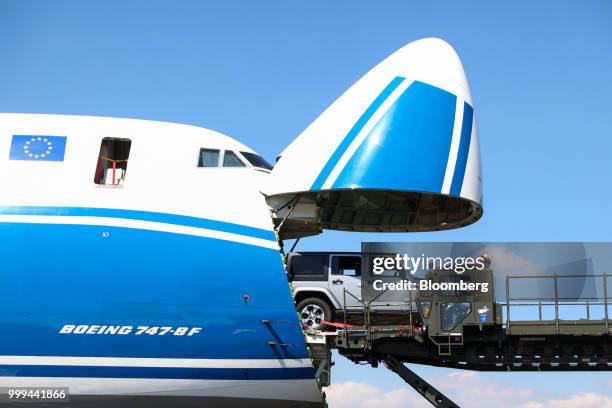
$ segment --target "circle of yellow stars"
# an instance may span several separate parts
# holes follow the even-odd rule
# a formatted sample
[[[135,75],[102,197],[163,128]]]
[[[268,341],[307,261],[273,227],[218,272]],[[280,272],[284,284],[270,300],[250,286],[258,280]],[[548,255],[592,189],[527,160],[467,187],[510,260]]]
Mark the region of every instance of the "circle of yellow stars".
[[[36,159],[40,158],[44,158],[51,154],[53,147],[53,143],[46,138],[40,137],[33,137],[29,139],[31,140],[26,141],[23,147],[25,153],[28,157],[32,157]],[[46,148],[44,153],[33,153],[30,149],[33,144],[40,144],[38,143],[46,144]]]

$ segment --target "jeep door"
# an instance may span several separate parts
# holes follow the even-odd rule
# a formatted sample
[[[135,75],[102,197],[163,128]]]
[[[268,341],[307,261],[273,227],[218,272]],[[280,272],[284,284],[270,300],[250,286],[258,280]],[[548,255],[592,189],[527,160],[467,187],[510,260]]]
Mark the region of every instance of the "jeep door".
[[[349,311],[360,312],[363,305],[361,302],[361,256],[352,254],[351,255],[335,254],[331,254],[329,265],[330,271],[328,281],[330,291],[340,305],[342,309],[346,309]]]

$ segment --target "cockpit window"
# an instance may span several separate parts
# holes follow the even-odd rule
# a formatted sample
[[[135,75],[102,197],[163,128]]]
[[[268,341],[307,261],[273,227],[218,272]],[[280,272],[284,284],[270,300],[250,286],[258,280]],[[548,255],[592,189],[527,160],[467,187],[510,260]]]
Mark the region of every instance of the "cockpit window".
[[[249,163],[254,167],[263,168],[268,170],[272,170],[273,166],[271,165],[264,159],[260,156],[254,153],[246,152],[240,152]]]
[[[209,149],[201,148],[198,163],[198,167],[219,167],[219,159],[220,151],[215,149]]]
[[[223,162],[223,167],[246,167],[246,166],[237,156],[234,152],[230,151],[225,151]]]

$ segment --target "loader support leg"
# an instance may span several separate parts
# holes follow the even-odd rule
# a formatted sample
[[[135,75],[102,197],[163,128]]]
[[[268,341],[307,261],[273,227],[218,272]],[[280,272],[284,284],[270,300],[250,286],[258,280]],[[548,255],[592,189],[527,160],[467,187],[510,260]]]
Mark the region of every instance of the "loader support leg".
[[[392,356],[388,354],[385,359],[385,365],[391,370],[397,374],[407,383],[411,386],[428,401],[435,407],[440,408],[460,408],[460,407],[414,372],[407,367]]]

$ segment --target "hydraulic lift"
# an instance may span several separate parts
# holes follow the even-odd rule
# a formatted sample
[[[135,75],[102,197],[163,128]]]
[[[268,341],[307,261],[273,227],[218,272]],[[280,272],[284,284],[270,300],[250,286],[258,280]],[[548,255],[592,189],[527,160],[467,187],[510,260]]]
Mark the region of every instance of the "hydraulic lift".
[[[461,408],[436,388],[412,370],[407,367],[393,356],[389,354],[382,361],[385,366],[399,376],[429,402],[435,407],[440,408]],[[331,360],[331,348],[329,345],[335,343],[334,337],[336,337],[336,333],[316,334],[306,334],[307,342],[311,351],[311,355],[316,367],[316,376],[321,386],[327,386],[331,384],[331,368],[334,364]],[[374,365],[378,365],[377,361]]]

